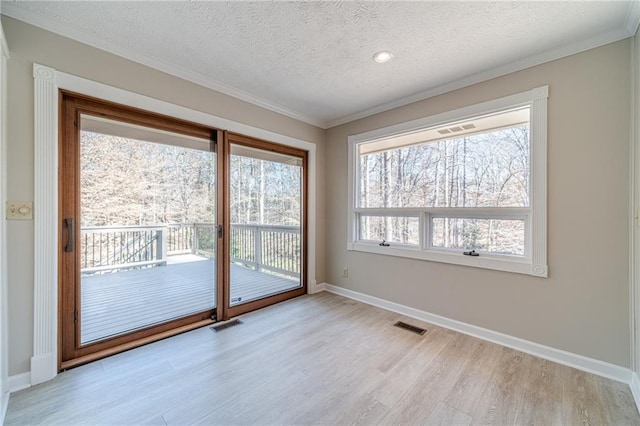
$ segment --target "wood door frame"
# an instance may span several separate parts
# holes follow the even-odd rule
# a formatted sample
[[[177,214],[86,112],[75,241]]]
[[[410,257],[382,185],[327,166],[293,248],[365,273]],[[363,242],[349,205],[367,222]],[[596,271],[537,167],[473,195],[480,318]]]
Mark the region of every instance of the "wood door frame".
[[[80,115],[85,114],[216,141],[216,152],[222,148],[222,131],[194,123],[61,90],[59,96],[60,113],[59,134],[59,169],[58,173],[59,195],[58,257],[59,261],[58,288],[59,313],[58,318],[58,370],[68,368],[128,349],[211,323],[213,315],[221,316],[216,309],[204,311],[171,321],[84,345],[80,341],[81,310],[79,305],[80,295],[80,251],[67,252],[63,249],[70,236],[64,222],[64,218],[73,218],[78,225],[80,216],[79,188],[80,172],[79,155]],[[219,152],[216,156],[217,215],[215,220],[222,224],[224,206],[219,203],[223,196],[220,186],[221,173],[218,168],[225,158]],[[217,256],[216,279],[224,277],[222,258]],[[220,284],[216,287],[216,306],[224,299]],[[79,232],[74,233],[74,246],[79,247],[81,237]],[[223,242],[218,238],[218,246]]]
[[[308,286],[307,275],[308,253],[307,247],[308,241],[307,235],[308,217],[308,152],[302,149],[292,147],[231,132],[225,132],[224,137],[225,164],[224,175],[225,209],[224,226],[225,232],[223,245],[226,249],[224,254],[225,258],[224,262],[226,269],[223,283],[225,296],[225,309],[223,320],[293,298],[307,293]],[[301,280],[301,287],[230,307],[230,233],[231,227],[229,210],[230,204],[231,181],[230,168],[231,144],[234,144],[297,157],[302,160],[302,182],[301,186],[302,194],[301,200],[302,204],[301,238],[302,242],[302,255],[300,276]]]
[[[201,312],[184,318],[81,346],[80,341],[80,312],[76,326],[74,319],[75,311],[80,309],[76,302],[80,299],[79,288],[80,279],[79,252],[68,253],[63,250],[69,233],[64,225],[64,218],[73,217],[77,224],[80,216],[79,193],[79,133],[80,114],[86,114],[187,135],[215,140],[216,164],[216,182],[217,224],[223,226],[223,236],[218,235],[217,244],[218,257],[216,271],[216,308],[210,312],[219,321],[308,293],[308,151],[302,149],[217,129],[204,125],[60,89],[59,96],[58,154],[59,158],[58,183],[58,257],[59,261],[58,276],[58,370],[74,367],[109,355],[212,323],[213,319],[203,317]],[[230,143],[296,156],[303,161],[302,186],[302,219],[301,226],[302,248],[301,287],[231,307],[230,302],[230,223],[229,210],[230,188]],[[79,248],[80,233],[76,231],[74,245]],[[71,201],[67,195],[69,189],[76,194]],[[72,281],[65,281],[62,276],[74,276]],[[73,182],[72,186],[65,189],[69,182]]]
[[[226,157],[225,131],[217,130],[216,159],[217,163],[216,168],[216,197],[217,213],[216,217],[217,223],[216,227],[217,243],[216,251],[220,260],[216,262],[216,321],[226,319],[227,306],[224,302],[225,298],[225,285],[228,266],[225,261],[228,252],[223,235],[226,233],[225,228],[227,213],[226,195],[227,191],[224,190],[226,180],[225,173],[226,164],[225,155]],[[217,231],[220,226],[222,227],[223,236]]]

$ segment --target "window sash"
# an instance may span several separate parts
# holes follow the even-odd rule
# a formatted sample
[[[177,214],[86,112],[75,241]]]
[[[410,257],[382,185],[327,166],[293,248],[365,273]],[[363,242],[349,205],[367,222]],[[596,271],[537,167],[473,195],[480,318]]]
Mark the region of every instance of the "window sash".
[[[361,218],[366,217],[402,217],[417,218],[419,222],[419,245],[388,241],[395,247],[402,247],[415,250],[430,251],[439,251],[458,254],[466,250],[460,248],[438,247],[433,245],[432,220],[437,218],[450,219],[448,218],[496,220],[522,220],[524,224],[524,246],[522,255],[492,252],[483,250],[476,250],[484,256],[503,257],[511,257],[516,259],[531,260],[531,208],[404,208],[390,208],[386,209],[376,208],[358,208],[353,210],[355,215],[355,233],[353,242],[361,244],[379,244],[381,240],[362,239]]]
[[[508,207],[529,207],[531,203],[529,175],[531,169],[530,118],[523,122],[524,117],[517,117],[519,121],[505,121],[502,127],[482,130],[455,136],[442,137],[430,140],[411,139],[412,144],[393,144],[403,136],[392,136],[374,141],[364,141],[356,144],[357,166],[356,175],[357,181],[356,208],[408,208],[408,205],[397,205],[403,203],[393,196],[398,194],[393,190],[400,182],[400,190],[410,199],[403,202],[419,208],[431,206],[421,197],[415,199],[405,191],[403,181],[418,182],[424,197],[437,197],[436,204],[446,205],[445,193],[438,190],[449,171],[445,167],[451,167],[451,178],[457,189],[454,194],[456,200],[454,205],[461,205],[460,195],[466,196],[471,205],[475,194],[475,202],[483,205],[500,204],[494,197],[499,195],[488,191],[481,178],[474,183],[475,158],[483,158],[486,165],[496,171],[494,161],[505,161],[510,164],[498,164],[503,167],[495,177],[494,183],[511,190],[512,199],[507,198],[501,201]],[[428,159],[430,166],[424,167],[418,163],[410,163],[408,168],[403,170],[403,179],[396,175],[400,162],[411,161],[412,155],[415,162],[417,158]],[[511,138],[526,126],[526,142]],[[430,145],[427,152],[402,152],[406,149],[419,149]],[[366,147],[382,143],[386,144],[384,149],[370,150]],[[512,109],[490,115],[494,117],[508,116]],[[531,106],[517,108],[517,111],[526,111],[529,117]],[[455,155],[457,159],[448,165],[446,158],[450,155]],[[477,122],[481,117],[471,117],[468,122]],[[464,141],[465,138],[483,136],[484,138]],[[497,134],[509,130],[513,131],[513,135]],[[417,169],[421,169],[417,176],[411,174]],[[462,170],[469,170],[468,174],[459,175]],[[437,132],[438,128],[429,128],[429,132]],[[368,158],[378,154],[383,155],[384,160],[380,157]],[[508,150],[508,161],[503,156]],[[464,150],[461,154],[460,148],[464,142]],[[522,149],[520,144],[527,145],[526,150]],[[503,175],[505,171],[512,172],[507,176]],[[438,184],[438,177],[444,179]],[[435,184],[427,179],[435,179]],[[522,186],[519,178],[525,181]],[[367,201],[362,197],[373,198]],[[392,172],[385,171],[388,166]],[[444,159],[441,155],[444,148]],[[452,177],[455,169],[456,176]],[[511,120],[516,118],[506,117]]]
[[[425,221],[426,225],[424,247],[425,250],[436,250],[449,252],[458,254],[470,250],[474,250],[483,256],[506,257],[510,257],[516,259],[524,259],[529,260],[531,251],[530,244],[530,239],[529,235],[530,223],[529,215],[519,217],[502,215],[484,216],[477,216],[473,217],[465,216],[450,216],[432,215]],[[522,254],[514,253],[502,253],[470,247],[443,247],[434,245],[434,238],[436,234],[433,230],[433,219],[463,219],[472,220],[476,219],[485,220],[492,220],[523,221],[523,239]]]
[[[420,119],[366,132],[348,137],[348,215],[347,250],[351,250],[476,267],[547,277],[547,203],[546,199],[547,115],[548,85],[521,93]],[[446,207],[430,208],[363,208],[358,206],[360,190],[359,148],[361,144],[438,126],[444,126],[454,122],[523,107],[530,107],[529,139],[530,203],[528,207],[476,207],[453,208]],[[486,252],[479,257],[463,256],[458,249],[431,247],[430,224],[433,217],[459,217],[473,219],[517,219],[525,221],[525,251],[524,256],[498,254]],[[387,247],[380,246],[374,242],[359,240],[360,232],[358,228],[361,215],[420,217],[420,246],[403,247],[397,244]]]
[[[376,214],[372,215],[362,214],[357,216],[358,241],[365,243],[376,244],[380,244],[382,240],[389,244],[393,244],[395,246],[403,246],[409,248],[418,248],[422,247],[423,223],[422,219],[420,215],[398,215],[388,214],[380,215]],[[362,218],[404,218],[417,219],[418,240],[416,244],[402,242],[395,239],[387,240],[384,238],[375,239],[375,240],[364,238],[364,232],[362,228]]]

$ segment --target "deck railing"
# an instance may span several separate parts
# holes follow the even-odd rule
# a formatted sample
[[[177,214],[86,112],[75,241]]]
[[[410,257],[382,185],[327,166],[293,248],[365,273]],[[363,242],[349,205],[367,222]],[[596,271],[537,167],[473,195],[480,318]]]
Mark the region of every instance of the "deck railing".
[[[295,277],[300,277],[301,252],[300,227],[294,226],[252,225],[235,224],[231,225],[231,261],[259,271],[265,271]]]
[[[81,273],[86,274],[99,273],[122,269],[147,267],[166,263],[165,228],[160,226],[124,226],[122,227],[87,227],[81,229]]]
[[[168,256],[194,254],[208,258],[215,257],[216,230],[212,223],[190,223],[181,224],[111,227],[87,227],[81,229],[81,272],[85,275],[112,272],[127,269],[135,269],[166,265]],[[295,277],[300,277],[301,251],[300,228],[293,226],[253,225],[231,224],[231,261],[252,269]]]

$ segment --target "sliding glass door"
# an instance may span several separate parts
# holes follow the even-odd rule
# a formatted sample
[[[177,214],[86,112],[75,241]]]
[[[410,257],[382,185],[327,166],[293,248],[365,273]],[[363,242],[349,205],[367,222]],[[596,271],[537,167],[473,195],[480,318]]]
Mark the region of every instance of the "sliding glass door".
[[[84,345],[215,308],[215,234],[216,162],[215,153],[210,150],[211,141],[81,114],[80,145],[80,207],[79,236],[81,309],[79,313],[80,343]]]
[[[229,278],[229,314],[234,315],[306,292],[304,273],[305,240],[306,152],[237,135],[229,134],[229,141]]]
[[[59,161],[60,225],[59,229],[60,289],[60,369],[68,368],[129,348],[231,317],[306,293],[306,152],[296,149],[94,99],[63,93]]]
[[[61,303],[63,348],[61,366],[70,366],[94,354],[160,333],[211,319],[217,310],[217,203],[218,191],[216,143],[217,132],[144,113],[140,113],[103,103],[64,96],[65,134],[61,146],[61,258],[62,262]]]

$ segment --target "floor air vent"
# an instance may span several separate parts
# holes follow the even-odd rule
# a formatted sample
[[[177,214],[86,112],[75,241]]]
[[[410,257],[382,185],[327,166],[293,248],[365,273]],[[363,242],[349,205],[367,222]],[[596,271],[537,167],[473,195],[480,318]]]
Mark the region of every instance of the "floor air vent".
[[[401,321],[397,321],[394,325],[395,326],[412,332],[421,335],[425,334],[427,330],[422,328],[405,323]]]
[[[236,325],[242,324],[242,321],[241,321],[237,319],[233,319],[235,320],[228,321],[223,323],[217,324],[209,328],[215,332],[221,331],[222,330],[233,326]]]

